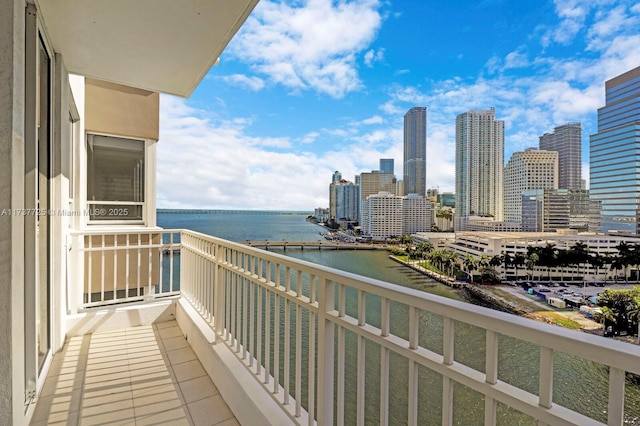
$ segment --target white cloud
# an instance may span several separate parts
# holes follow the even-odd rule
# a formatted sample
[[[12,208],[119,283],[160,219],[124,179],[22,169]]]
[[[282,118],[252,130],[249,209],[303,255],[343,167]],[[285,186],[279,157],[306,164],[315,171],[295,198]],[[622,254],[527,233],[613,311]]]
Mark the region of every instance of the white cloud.
[[[252,76],[251,77],[239,74],[235,74],[233,75],[225,76],[221,77],[225,82],[229,84],[248,88],[254,91],[257,91],[263,89],[265,85],[264,80],[258,77]]]
[[[375,62],[383,61],[384,57],[384,50],[385,49],[381,48],[376,51],[374,50],[370,50],[365,53],[364,58],[364,62],[367,67],[371,68]]]
[[[229,53],[252,65],[257,72],[267,75],[270,79],[295,91],[314,90],[339,99],[349,92],[359,89],[361,85],[356,66],[356,55],[368,48],[381,25],[382,18],[378,10],[380,3],[376,0],[361,0],[335,3],[330,0],[310,0],[303,2],[288,2],[260,1],[240,32],[229,47]],[[384,53],[381,49],[371,55],[371,61],[380,59]]]
[[[380,124],[383,122],[383,118],[382,117],[378,115],[376,115],[364,120],[362,120],[362,124],[369,125],[376,124]]]

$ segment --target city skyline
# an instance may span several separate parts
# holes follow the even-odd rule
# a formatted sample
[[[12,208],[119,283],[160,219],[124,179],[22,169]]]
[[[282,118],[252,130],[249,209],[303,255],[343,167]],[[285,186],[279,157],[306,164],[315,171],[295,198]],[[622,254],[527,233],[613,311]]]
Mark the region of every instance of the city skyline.
[[[467,110],[495,108],[497,119],[505,120],[505,160],[514,152],[537,146],[539,136],[566,122],[582,123],[582,177],[588,179],[588,136],[596,132],[597,109],[604,104],[604,81],[640,65],[640,6],[629,1],[601,3],[562,0],[517,4],[494,0],[487,2],[436,3],[410,2],[395,3],[363,0],[336,4],[324,1],[278,3],[262,0],[236,38],[188,101],[170,96],[161,96],[161,125],[158,149],[158,208],[285,209],[306,210],[329,205],[325,178],[337,169],[350,179],[362,171],[377,169],[379,158],[395,158],[397,177],[402,176],[402,115],[414,105],[428,106],[427,188],[438,187],[441,192],[454,190],[455,116]]]

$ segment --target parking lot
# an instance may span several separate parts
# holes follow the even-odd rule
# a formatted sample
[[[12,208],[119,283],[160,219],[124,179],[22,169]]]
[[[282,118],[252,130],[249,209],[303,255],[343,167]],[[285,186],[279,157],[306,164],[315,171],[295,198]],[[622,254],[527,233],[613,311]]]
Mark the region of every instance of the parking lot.
[[[592,283],[580,283],[545,281],[522,281],[520,282],[508,281],[504,283],[514,287],[519,288],[526,292],[527,287],[533,288],[536,292],[549,293],[553,297],[563,298],[564,297],[574,297],[584,299],[599,295],[607,288],[618,289],[629,289],[636,285],[640,285],[639,283],[601,283],[599,286]]]

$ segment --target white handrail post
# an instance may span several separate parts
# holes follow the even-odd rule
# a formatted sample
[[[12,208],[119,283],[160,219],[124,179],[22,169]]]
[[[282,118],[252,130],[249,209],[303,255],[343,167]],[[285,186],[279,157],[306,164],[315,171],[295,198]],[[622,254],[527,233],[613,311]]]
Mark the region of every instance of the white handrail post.
[[[317,414],[318,412],[317,424],[322,425],[326,425],[333,424],[334,382],[334,341],[335,325],[330,319],[327,313],[335,310],[335,286],[334,282],[327,279],[319,279],[318,309],[318,363],[317,368],[318,376],[317,393],[318,399]],[[313,412],[308,414],[312,416]]]
[[[215,244],[215,263],[214,270],[213,289],[215,301],[214,304],[214,330],[218,336],[222,336],[224,329],[224,321],[225,315],[224,310],[225,302],[224,291],[225,283],[223,282],[224,278],[224,269],[220,265],[223,260],[222,255],[223,249],[220,244]]]

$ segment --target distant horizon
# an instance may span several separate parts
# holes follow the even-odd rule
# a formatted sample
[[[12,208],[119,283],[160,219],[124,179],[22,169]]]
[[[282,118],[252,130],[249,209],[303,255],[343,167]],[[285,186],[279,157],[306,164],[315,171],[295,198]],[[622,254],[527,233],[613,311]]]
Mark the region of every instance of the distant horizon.
[[[229,213],[240,212],[263,213],[272,213],[305,214],[313,214],[313,210],[297,210],[293,209],[289,210],[279,210],[257,209],[228,209],[206,208],[163,208],[157,207],[155,212],[189,212],[214,213]]]

